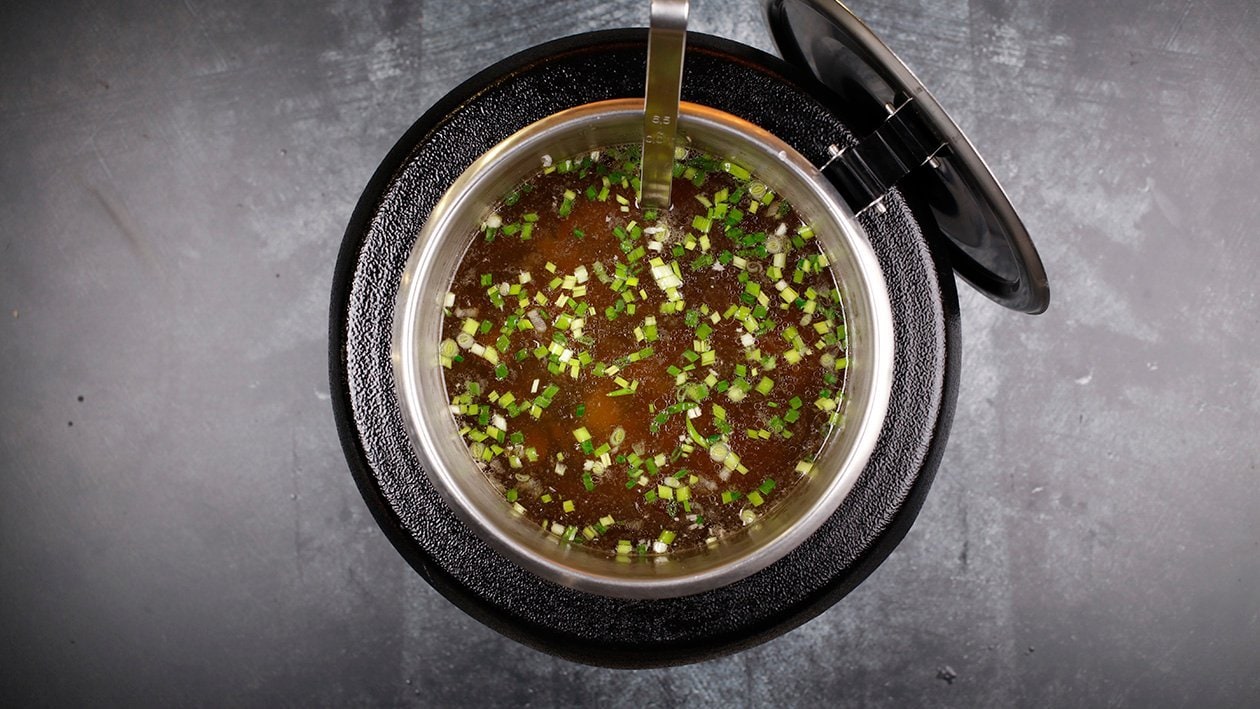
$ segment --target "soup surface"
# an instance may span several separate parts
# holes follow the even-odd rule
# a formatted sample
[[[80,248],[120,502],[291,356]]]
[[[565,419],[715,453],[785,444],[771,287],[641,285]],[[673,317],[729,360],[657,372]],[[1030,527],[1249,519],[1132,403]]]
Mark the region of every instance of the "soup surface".
[[[815,457],[842,418],[846,331],[840,296],[825,255],[792,206],[740,166],[703,154],[678,152],[670,211],[640,210],[636,205],[639,149],[634,145],[551,162],[489,212],[458,266],[446,299],[440,353],[451,410],[472,455],[509,507],[563,540],[621,556],[669,555],[716,544],[771,510],[811,472]]]

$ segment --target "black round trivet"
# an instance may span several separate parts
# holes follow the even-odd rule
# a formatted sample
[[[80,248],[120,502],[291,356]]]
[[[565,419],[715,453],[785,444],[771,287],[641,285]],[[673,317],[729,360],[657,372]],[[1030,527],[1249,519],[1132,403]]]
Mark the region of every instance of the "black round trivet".
[[[871,461],[839,510],[804,544],[766,570],[726,587],[684,598],[636,601],[597,596],[562,587],[528,573],[496,553],[455,517],[432,488],[412,451],[394,387],[390,357],[394,303],[405,262],[432,206],[465,168],[506,136],[545,116],[583,103],[643,95],[646,30],[620,30],[570,37],[525,51],[480,73],[443,98],[410,128],[381,164],[358,203],[343,242],[333,283],[330,335],[332,396],[341,442],[359,488],[380,525],[401,553],[432,586],[470,615],[510,637],[553,654],[592,664],[639,667],[696,661],[741,649],[777,636],[822,612],[870,574],[904,536],[919,509],[943,450],[955,400],[958,365],[958,313],[953,278],[942,251],[925,238],[911,206],[895,191],[885,200],[887,212],[867,211],[861,219],[885,272],[894,313],[896,355],[891,407]],[[828,144],[848,145],[854,141],[835,113],[844,109],[830,92],[804,73],[763,52],[717,37],[690,35],[682,98],[732,113],[772,131],[817,165],[825,162]]]

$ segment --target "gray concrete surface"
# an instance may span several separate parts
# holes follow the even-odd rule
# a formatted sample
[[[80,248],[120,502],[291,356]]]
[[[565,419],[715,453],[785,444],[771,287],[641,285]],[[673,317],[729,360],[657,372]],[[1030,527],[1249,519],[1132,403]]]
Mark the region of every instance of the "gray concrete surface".
[[[465,616],[416,577],[381,534],[356,491],[335,439],[326,374],[326,311],[334,257],[353,204],[379,159],[420,112],[470,73],[531,44],[584,30],[646,24],[646,2],[149,2],[9,2],[0,7],[0,695],[16,705],[825,706],[1255,706],[1260,703],[1260,442],[1260,305],[1257,294],[1260,152],[1260,7],[1250,0],[886,0],[853,0],[852,7],[896,48],[969,132],[1006,186],[1043,253],[1055,298],[1041,318],[1012,314],[963,289],[964,372],[955,430],[934,490],[908,539],[862,587],[822,616],[778,640],[726,659],[668,670],[612,671],[571,664],[517,645]],[[770,49],[757,2],[695,1],[692,27]]]

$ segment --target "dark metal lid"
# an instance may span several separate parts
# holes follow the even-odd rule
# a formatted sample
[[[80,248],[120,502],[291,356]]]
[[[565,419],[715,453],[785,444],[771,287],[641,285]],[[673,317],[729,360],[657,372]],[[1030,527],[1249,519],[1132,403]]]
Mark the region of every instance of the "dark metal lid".
[[[937,229],[949,245],[956,273],[998,303],[1009,308],[1033,314],[1044,312],[1049,302],[1049,289],[1043,264],[1025,228],[996,179],[965,135],[904,63],[864,24],[838,0],[767,0],[767,16],[776,43],[786,60],[808,69],[843,100],[844,117],[859,138],[857,144],[837,148],[823,169],[856,211],[880,206],[883,194],[897,183],[929,207]]]

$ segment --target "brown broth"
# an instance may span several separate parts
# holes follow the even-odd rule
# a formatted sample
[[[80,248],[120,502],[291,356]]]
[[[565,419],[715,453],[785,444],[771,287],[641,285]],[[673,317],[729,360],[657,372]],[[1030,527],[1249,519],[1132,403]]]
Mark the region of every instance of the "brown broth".
[[[490,482],[503,491],[507,504],[561,539],[617,554],[673,554],[715,543],[774,508],[804,476],[840,418],[845,371],[845,326],[838,289],[821,249],[792,207],[739,167],[694,152],[676,166],[672,210],[659,215],[636,208],[637,149],[615,148],[555,164],[506,197],[474,236],[453,278],[442,327],[445,380],[457,424]]]

